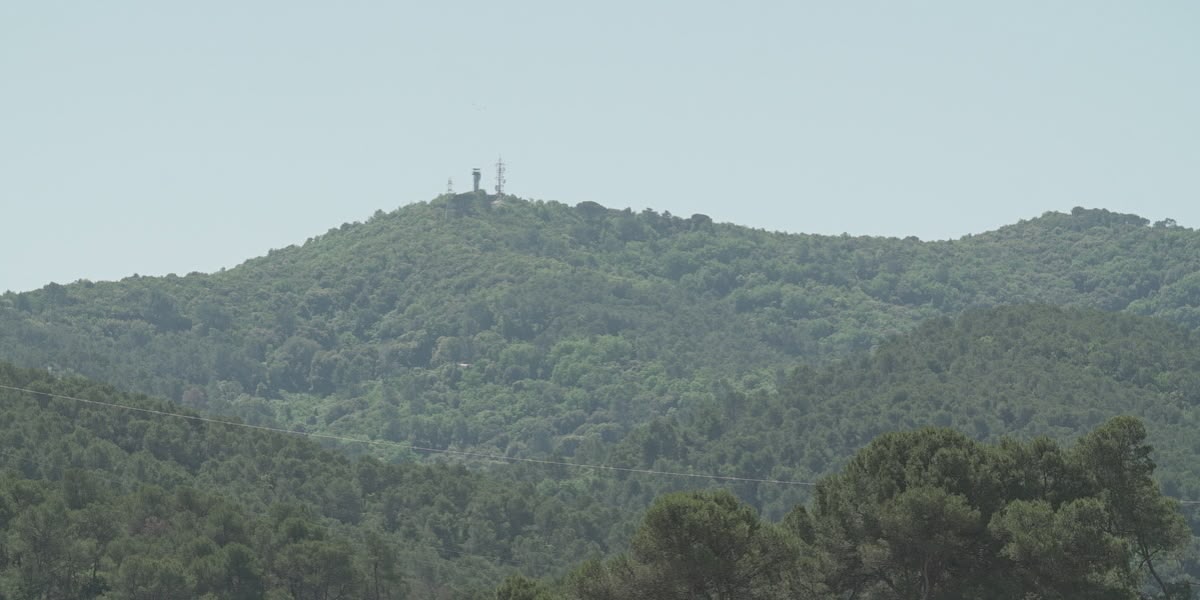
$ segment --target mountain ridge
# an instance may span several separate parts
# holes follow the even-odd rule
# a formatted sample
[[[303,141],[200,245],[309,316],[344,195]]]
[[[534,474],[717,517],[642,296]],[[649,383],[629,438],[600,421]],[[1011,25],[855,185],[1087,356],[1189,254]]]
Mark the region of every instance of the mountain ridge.
[[[972,307],[1031,302],[1094,307],[1167,317],[1188,327],[1200,323],[1200,233],[1100,209],[1055,213],[955,241],[771,233],[716,222],[699,214],[686,219],[665,214],[505,198],[501,204],[466,193],[376,214],[365,223],[350,224],[219,273],[49,286],[35,292],[0,295],[0,359],[89,376],[251,422],[534,456],[612,442],[644,420],[712,396],[713,384],[726,379],[739,388],[773,388],[777,371],[799,363],[820,364],[861,351],[933,317],[954,315]]]

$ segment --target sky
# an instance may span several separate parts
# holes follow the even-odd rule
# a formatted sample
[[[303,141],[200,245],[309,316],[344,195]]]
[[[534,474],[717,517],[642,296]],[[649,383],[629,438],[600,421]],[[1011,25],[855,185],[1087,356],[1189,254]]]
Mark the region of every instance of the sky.
[[[47,283],[219,270],[350,222],[439,195],[452,177],[457,191],[471,188],[470,168],[480,167],[490,187],[500,155],[508,166],[507,192],[524,198],[667,211],[780,231],[950,239],[1077,206],[1104,208],[1200,228],[1200,3],[1190,1],[828,2],[776,1],[435,2],[155,1],[61,2],[0,2],[0,291],[37,289]]]

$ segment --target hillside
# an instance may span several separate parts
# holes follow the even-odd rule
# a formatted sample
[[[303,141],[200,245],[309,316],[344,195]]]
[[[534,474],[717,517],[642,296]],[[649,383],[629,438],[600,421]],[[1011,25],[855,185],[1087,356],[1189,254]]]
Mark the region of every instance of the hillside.
[[[248,598],[438,598],[484,598],[499,579],[517,568],[532,574],[558,574],[571,562],[608,550],[609,539],[623,543],[622,514],[570,489],[555,494],[553,483],[538,488],[517,470],[484,475],[451,465],[384,464],[369,458],[354,461],[302,437],[198,419],[196,412],[181,412],[189,418],[167,416],[179,407],[80,379],[61,379],[0,363],[0,595],[6,598]]]
[[[698,597],[818,598],[855,597],[859,590],[878,587],[868,598],[922,597],[921,586],[972,587],[933,597],[1188,598],[1200,569],[1195,536],[1200,530],[1200,481],[1194,469],[1198,451],[1195,432],[1200,422],[1200,351],[1195,332],[1158,319],[1042,305],[974,309],[955,319],[934,319],[910,333],[884,340],[877,349],[821,368],[797,367],[775,393],[742,394],[725,389],[721,401],[652,421],[623,440],[610,458],[612,463],[816,482],[814,486],[721,482],[733,494],[673,493],[665,485],[651,491],[645,483],[624,483],[623,492],[642,493],[648,509],[624,554],[582,564],[570,577],[556,581],[509,580],[501,590],[522,588],[543,593],[537,598]],[[1137,473],[1141,508],[1070,505],[1083,489],[1108,503],[1124,492],[1125,475],[1083,475],[1079,469],[1101,472],[1131,466]],[[1124,517],[1159,530],[1153,536],[1176,550],[1112,539],[1134,529],[1113,523]],[[1120,450],[1084,449],[1106,439],[1130,446]],[[740,590],[733,596],[720,591],[724,585]],[[1190,520],[1191,542],[1182,525]],[[1092,586],[1126,588],[1103,591]]]
[[[18,536],[18,525],[63,503],[72,527],[82,527],[93,511],[122,525],[115,546],[77,528],[58,532],[105,556],[104,585],[119,586],[124,556],[146,570],[178,575],[162,585],[218,586],[224,553],[252,554],[252,575],[265,586],[284,584],[304,560],[335,559],[349,566],[331,579],[350,589],[367,590],[368,547],[400,567],[390,578],[419,597],[473,597],[515,570],[534,576],[555,575],[584,558],[615,553],[634,539],[634,523],[658,495],[679,490],[720,485],[775,522],[811,500],[812,486],[714,480],[562,468],[554,465],[492,465],[485,473],[452,465],[385,464],[367,456],[352,460],[295,436],[96,406],[67,399],[0,389],[1,465],[10,468],[0,498],[15,508],[5,531]],[[623,467],[813,482],[845,468],[855,452],[886,433],[928,425],[947,425],[992,444],[1009,435],[1028,440],[1042,434],[1066,443],[1121,413],[1142,416],[1167,495],[1200,500],[1200,482],[1193,473],[1200,350],[1192,331],[1157,319],[1091,310],[1031,305],[974,310],[954,319],[936,319],[882,342],[876,350],[780,375],[772,387],[744,391],[716,385],[711,396],[654,419],[609,444],[581,446],[572,461]],[[0,366],[0,385],[163,411],[179,410],[167,403],[121,393],[105,385]],[[238,537],[220,539],[213,512],[238,523]],[[164,523],[169,535],[144,526],[149,514]],[[1193,556],[1170,572],[1199,572]],[[14,583],[26,575],[10,566],[0,578]],[[90,500],[69,500],[81,484]],[[1184,512],[1195,518],[1195,504]]]
[[[1200,501],[1200,479],[1193,468],[1198,450],[1195,432],[1200,425],[1200,347],[1196,332],[1155,319],[1083,309],[1064,309],[1040,304],[972,310],[957,318],[933,319],[912,332],[883,341],[876,350],[822,367],[799,367],[782,380],[776,393],[744,393],[726,389],[709,402],[651,422],[633,431],[615,450],[616,464],[644,464],[668,471],[686,466],[702,471],[787,480],[811,480],[842,467],[853,453],[883,433],[929,426],[950,427],[982,441],[996,442],[1004,436],[1029,440],[1042,435],[1065,443],[1117,415],[1134,415],[1144,420],[1160,469],[1158,476],[1169,496]],[[745,484],[732,489],[776,520],[807,497],[807,489]]]
[[[955,314],[972,307],[1028,302],[1093,307],[1162,317],[1192,328],[1199,325],[1200,237],[1195,231],[1101,210],[1054,213],[976,236],[948,242],[770,233],[693,217],[606,209],[594,203],[562,204],[458,195],[378,214],[220,273],[50,285],[36,292],[0,296],[0,358],[22,365],[84,375],[251,422],[447,447],[484,449],[522,456],[595,454],[646,419],[714,401],[720,390],[770,392],[795,364],[821,364],[866,349],[929,318]]]
[[[954,430],[933,427],[883,434],[857,453],[841,472],[821,479],[812,503],[795,507],[780,524],[765,522],[727,491],[674,493],[658,498],[646,512],[626,552],[606,560],[591,560],[557,583],[512,576],[497,588],[497,597],[508,600],[612,600],[617,598],[791,600],[1013,599],[1189,599],[1194,581],[1179,571],[1176,558],[1191,540],[1177,502],[1163,496],[1153,478],[1155,467],[1142,422],[1129,416],[1107,420],[1066,448],[1047,438],[982,444]]]

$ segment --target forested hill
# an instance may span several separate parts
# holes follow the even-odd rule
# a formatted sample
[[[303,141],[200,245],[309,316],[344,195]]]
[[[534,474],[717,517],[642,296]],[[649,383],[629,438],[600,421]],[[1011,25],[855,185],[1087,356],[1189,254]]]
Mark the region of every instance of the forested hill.
[[[933,319],[912,332],[883,341],[877,349],[820,368],[797,368],[774,393],[721,392],[717,401],[653,421],[629,435],[609,457],[613,464],[644,464],[663,471],[684,469],[818,482],[814,496],[811,487],[722,482],[722,492],[660,494],[647,511],[625,554],[581,565],[569,578],[551,583],[512,578],[499,589],[500,597],[585,600],[628,597],[849,598],[1191,598],[1199,568],[1195,532],[1200,531],[1196,431],[1200,423],[1200,350],[1196,332],[1156,319],[1084,309],[1026,305],[972,310],[957,318]],[[1072,495],[1090,487],[1114,506],[1072,506]],[[1134,529],[1116,523],[1121,515],[1158,531],[1137,533],[1139,541],[1117,540]],[[1124,500],[1126,476],[1112,474],[1130,467],[1141,489]],[[1080,470],[1110,471],[1086,485]],[[1087,566],[1102,556],[1108,567]],[[1191,540],[1183,526],[1185,516],[1191,522]],[[1089,456],[1093,467],[1073,462]],[[625,484],[625,493],[646,485]]]
[[[0,364],[0,595],[5,598],[119,599],[404,598],[486,598],[498,579],[517,568],[531,574],[556,573],[571,561],[607,551],[609,537],[623,542],[624,514],[582,494],[545,494],[515,471],[485,475],[452,465],[383,464],[368,457],[352,461],[305,438],[206,420],[163,401],[121,393],[109,386]]]
[[[635,428],[609,457],[616,464],[642,464],[666,471],[690,467],[700,471],[788,480],[811,480],[842,467],[856,451],[884,433],[933,426],[949,427],[980,440],[995,442],[1006,436],[1029,440],[1039,436],[1067,442],[1119,414],[1143,418],[1160,469],[1157,476],[1169,496],[1200,501],[1200,478],[1194,468],[1200,451],[1196,435],[1200,420],[1200,333],[1153,318],[1038,305],[974,309],[958,317],[931,320],[909,333],[885,340],[874,350],[822,367],[800,367],[782,379],[777,392],[741,392],[731,389],[718,390],[714,398]],[[750,484],[734,486],[734,491],[772,518],[779,519],[807,496],[807,488]],[[1200,517],[1191,505],[1188,515]]]
[[[386,212],[219,273],[49,285],[35,292],[0,296],[0,358],[22,365],[74,372],[253,422],[366,435],[433,446],[487,448],[518,455],[571,454],[618,440],[634,423],[714,398],[714,386],[771,390],[780,372],[799,363],[821,363],[873,346],[891,334],[910,330],[925,319],[957,313],[969,307],[1036,301],[1160,316],[1192,328],[1200,323],[1200,233],[1100,209],[1054,213],[984,234],[949,242],[772,233],[713,222],[706,217],[612,210],[587,201],[579,206],[459,194]]]
[[[365,456],[353,461],[299,437],[105,406],[96,401],[165,412],[182,410],[162,401],[123,394],[108,386],[0,365],[0,532],[8,559],[0,565],[0,587],[21,598],[51,589],[66,596],[120,598],[137,589],[169,598],[257,598],[267,589],[288,589],[296,599],[339,593],[365,598],[461,598],[489,598],[483,590],[516,569],[531,575],[562,574],[565,565],[588,556],[616,552],[631,540],[636,560],[646,560],[645,545],[678,538],[670,520],[652,524],[670,505],[685,509],[683,527],[709,527],[688,510],[716,517],[737,512],[727,526],[774,532],[729,494],[660,498],[632,539],[631,526],[657,493],[711,485],[709,480],[568,470],[551,466],[495,469],[485,474],[458,466],[381,463]],[[1032,305],[973,310],[955,319],[934,319],[865,353],[779,377],[778,391],[720,389],[642,427],[614,445],[582,447],[573,461],[652,469],[787,479],[846,471],[855,452],[876,438],[877,456],[895,456],[887,444],[927,436],[887,433],[928,425],[946,425],[996,444],[1001,451],[983,450],[960,433],[936,432],[930,452],[948,444],[979,456],[967,478],[1003,478],[1008,454],[1039,458],[1042,468],[1055,469],[1058,452],[1042,439],[1014,446],[1000,437],[1073,439],[1118,414],[1140,414],[1167,496],[1200,500],[1194,431],[1200,419],[1200,351],[1194,332],[1156,319],[1090,310]],[[718,481],[776,521],[810,546],[776,545],[712,569],[753,571],[757,558],[788,561],[787,574],[831,574],[867,555],[805,563],[839,547],[839,538],[804,538],[812,529],[799,510],[811,486]],[[568,580],[578,585],[653,584],[656,577],[686,574],[653,564],[622,565],[629,557],[585,565]],[[1139,559],[1127,559],[1131,546],[1096,532],[1109,550],[1086,560],[1140,573]],[[1032,555],[1005,569],[1054,564],[1057,546],[1039,538]],[[1191,556],[1179,563],[1168,556],[1159,569],[1172,578],[1200,572]],[[1037,513],[1055,537],[1079,528],[1069,518]],[[817,521],[838,516],[844,506],[816,500],[811,509]],[[852,531],[870,548],[896,532]],[[888,479],[868,471],[856,485],[886,488]],[[966,525],[976,536],[992,514],[984,510]],[[989,495],[968,486],[969,511]],[[941,460],[925,466],[959,474],[955,462]],[[890,514],[890,497],[865,508]],[[904,557],[892,553],[894,568],[905,569]],[[924,548],[922,529],[909,541]],[[581,592],[569,598],[605,598]]]
[[[653,498],[662,492],[720,484],[776,521],[809,499],[810,486],[573,470],[551,465],[495,468],[485,473],[447,465],[384,464],[366,456],[352,461],[298,437],[56,398],[52,394],[168,412],[182,409],[89,382],[0,365],[0,385],[39,391],[0,390],[0,526],[11,560],[0,562],[0,589],[59,590],[67,597],[92,597],[106,588],[113,597],[149,585],[164,597],[259,597],[254,590],[289,588],[296,598],[341,591],[354,597],[393,597],[406,588],[412,597],[482,597],[505,573],[554,574],[588,556],[615,553],[631,540],[631,525]],[[995,443],[1003,435],[1072,439],[1117,414],[1141,415],[1167,495],[1200,501],[1195,431],[1200,420],[1200,349],[1193,331],[1154,318],[1033,305],[974,310],[953,319],[936,319],[880,343],[878,349],[777,377],[776,390],[720,385],[609,444],[581,442],[573,461],[653,470],[811,481],[844,468],[857,450],[890,432],[938,423]],[[1200,573],[1191,555],[1169,573]],[[37,546],[39,530],[53,543]],[[759,519],[736,509],[752,526]]]

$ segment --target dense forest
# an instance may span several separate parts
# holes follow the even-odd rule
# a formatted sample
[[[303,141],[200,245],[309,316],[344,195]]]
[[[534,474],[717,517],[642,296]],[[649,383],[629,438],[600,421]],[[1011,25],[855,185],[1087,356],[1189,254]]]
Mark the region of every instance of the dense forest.
[[[648,418],[713,397],[713,387],[728,384],[739,390],[772,389],[780,372],[801,364],[820,364],[863,351],[928,319],[982,306],[1037,302],[1158,316],[1190,328],[1200,325],[1200,236],[1192,230],[1099,209],[1056,213],[980,235],[947,242],[771,233],[713,222],[706,217],[611,210],[589,201],[576,206],[462,194],[386,212],[219,273],[49,285],[35,292],[0,296],[0,357],[19,365],[76,373],[249,422],[384,438],[427,446],[473,448],[519,456],[574,455],[579,449],[606,445]]]
[[[0,476],[0,593],[15,598],[382,598],[487,597],[482,581],[555,552],[570,551],[573,533],[603,534],[603,520],[617,517],[581,496],[577,505],[563,506],[516,482],[473,474],[459,466],[386,465],[367,457],[353,461],[302,438],[206,419],[145,398],[120,394],[105,386],[0,365],[4,451]],[[727,490],[667,494],[657,499],[641,519],[625,554],[589,560],[565,576],[541,581],[511,573],[491,596],[504,599],[709,598],[1134,598],[1144,589],[1169,598],[1190,597],[1178,557],[1191,538],[1176,501],[1161,495],[1144,426],[1133,417],[1118,417],[1101,424],[1065,449],[1047,437],[985,445],[949,428],[884,433],[854,455],[841,472],[820,479],[812,503],[797,505],[778,523],[766,521]],[[478,531],[501,525],[524,529],[525,535],[495,547],[510,560],[455,549],[478,549]]]
[[[200,416],[165,403],[78,379],[57,379],[41,371],[22,370],[0,363],[0,527],[0,598],[256,598],[274,590],[270,598],[471,598],[517,567],[539,574],[608,550],[611,523],[621,521],[618,513],[582,493],[543,494],[521,472],[480,474],[458,465],[385,464],[367,456],[353,461],[306,438],[193,418]]]
[[[638,427],[616,445],[616,464],[647,464],[667,471],[691,466],[705,472],[737,473],[788,480],[811,480],[842,466],[854,452],[883,433],[932,425],[952,428],[992,443],[1003,437],[1073,439],[1114,416],[1126,414],[1143,418],[1159,451],[1160,479],[1170,495],[1200,500],[1200,478],[1193,468],[1198,447],[1194,433],[1200,425],[1200,334],[1156,319],[1091,310],[1026,305],[972,310],[955,319],[934,319],[908,333],[884,341],[874,350],[822,367],[799,366],[779,381],[776,393],[743,393],[733,389],[718,390],[713,398]],[[743,484],[738,493],[773,518],[780,518],[805,497],[802,490]]]
[[[1167,575],[1172,553],[1184,547],[1190,537],[1174,501],[1163,497],[1151,477],[1154,466],[1140,421],[1123,416],[1106,422],[1065,449],[1045,437],[1023,443],[1007,439],[989,447],[947,428],[884,434],[859,451],[840,473],[821,479],[812,505],[795,507],[780,524],[765,523],[727,491],[663,495],[648,509],[630,545],[630,553],[582,565],[557,586],[512,577],[497,590],[498,598],[527,599],[566,597],[590,600],[626,598],[687,599],[887,599],[1138,598],[1142,593],[1169,598],[1191,597],[1188,582]]]
[[[1200,233],[1098,209],[1056,213],[955,241],[781,234],[665,214],[462,194],[385,212],[219,273],[74,283],[0,296],[0,361],[3,451],[3,595],[31,599],[53,582],[55,597],[372,598],[495,597],[963,597],[1005,580],[1002,597],[1128,597],[1140,590],[1183,599],[1179,578],[1200,573],[1183,520],[1197,515],[1157,495],[1200,501],[1195,435],[1200,384]],[[686,563],[716,559],[673,555],[671,535],[710,518],[745,535],[726,582],[703,589],[684,588]],[[971,564],[944,560],[917,578],[896,544],[915,543],[912,519],[953,519],[957,534],[936,541],[973,555]],[[1119,437],[1131,453],[1120,474],[1105,473],[1090,449]],[[1154,545],[1139,550],[1129,511],[1155,516]],[[1088,550],[1061,573],[1041,572],[1037,564]],[[117,408],[84,400],[227,421],[237,425]],[[912,459],[908,466],[867,463],[889,452]],[[1114,498],[1105,486],[1120,479],[1129,498]],[[1079,538],[1033,535],[1075,528]],[[961,453],[947,465],[935,446]]]

